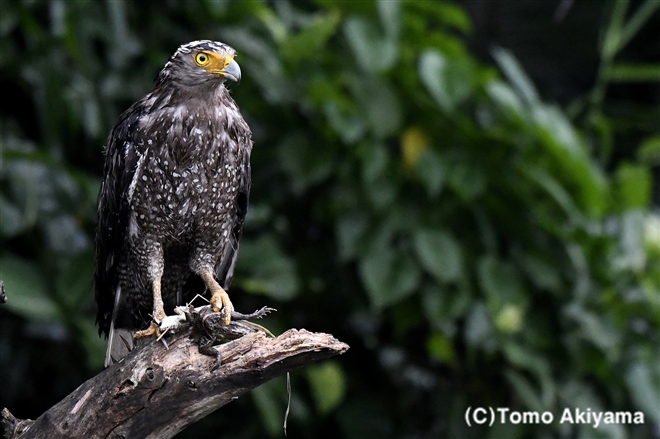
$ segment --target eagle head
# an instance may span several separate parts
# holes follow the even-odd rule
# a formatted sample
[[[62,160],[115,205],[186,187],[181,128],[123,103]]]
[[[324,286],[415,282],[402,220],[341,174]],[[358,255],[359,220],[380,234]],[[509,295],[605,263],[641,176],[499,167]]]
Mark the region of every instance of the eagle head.
[[[157,84],[172,80],[180,84],[194,85],[219,80],[223,82],[228,79],[240,83],[241,75],[241,70],[238,64],[234,59],[237,53],[233,48],[223,43],[207,40],[189,42],[179,47],[158,75]]]

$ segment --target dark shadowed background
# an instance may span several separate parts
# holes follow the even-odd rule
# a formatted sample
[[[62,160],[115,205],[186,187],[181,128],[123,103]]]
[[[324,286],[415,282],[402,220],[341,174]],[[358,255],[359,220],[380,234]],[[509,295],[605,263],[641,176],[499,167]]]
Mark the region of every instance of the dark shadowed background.
[[[275,1],[4,1],[0,2],[0,279],[4,280],[9,302],[0,306],[0,404],[19,418],[35,418],[102,368],[105,342],[97,336],[92,288],[95,203],[100,184],[105,139],[120,113],[151,89],[155,75],[180,44],[197,39],[222,40],[237,49],[244,80],[232,92],[254,134],[252,195],[236,277],[229,294],[238,310],[246,312],[268,304],[279,311],[262,322],[276,334],[294,326],[331,333],[352,346],[346,355],[293,373],[289,438],[660,438],[660,190],[660,2],[653,0],[462,1]],[[281,379],[264,385],[179,434],[180,438],[281,438],[287,388]],[[463,416],[469,406],[553,413],[555,421],[548,425],[500,424],[469,428]],[[579,425],[558,422],[565,409],[644,412],[643,425]]]

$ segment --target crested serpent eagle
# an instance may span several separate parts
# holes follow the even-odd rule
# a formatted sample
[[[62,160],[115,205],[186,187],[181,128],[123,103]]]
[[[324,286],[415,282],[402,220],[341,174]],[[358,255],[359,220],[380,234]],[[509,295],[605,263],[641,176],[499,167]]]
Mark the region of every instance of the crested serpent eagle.
[[[222,313],[225,324],[229,324],[233,307],[225,290],[232,280],[242,227],[247,209],[250,185],[251,132],[225,85],[226,80],[239,82],[241,75],[234,49],[225,44],[212,41],[196,41],[180,46],[157,76],[154,90],[140,99],[120,116],[107,141],[103,181],[98,200],[98,223],[95,241],[95,297],[98,309],[99,334],[108,336],[105,366],[118,361],[134,347],[134,340],[160,334],[158,323],[177,306],[182,305],[198,293],[209,292],[213,311]]]

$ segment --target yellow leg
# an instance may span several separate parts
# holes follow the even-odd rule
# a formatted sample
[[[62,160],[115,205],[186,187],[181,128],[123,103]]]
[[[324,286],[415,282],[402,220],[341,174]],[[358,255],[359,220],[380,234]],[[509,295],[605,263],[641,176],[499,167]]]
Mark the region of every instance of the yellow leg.
[[[199,274],[211,292],[211,296],[210,303],[214,312],[220,312],[224,319],[225,324],[228,325],[231,320],[231,313],[233,312],[234,308],[227,293],[218,283],[214,278],[211,272],[206,271]]]
[[[159,279],[153,281],[152,287],[153,295],[153,311],[152,315],[154,319],[160,322],[166,317],[164,310],[164,306],[161,293],[161,280]],[[160,330],[158,325],[152,321],[147,329],[135,332],[134,338],[138,339],[153,336],[160,336]]]

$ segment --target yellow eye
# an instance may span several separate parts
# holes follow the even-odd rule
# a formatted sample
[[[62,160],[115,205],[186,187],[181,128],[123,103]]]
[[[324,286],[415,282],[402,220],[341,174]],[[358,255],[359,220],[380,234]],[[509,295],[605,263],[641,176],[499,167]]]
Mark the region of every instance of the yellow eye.
[[[197,65],[202,66],[206,65],[210,62],[210,58],[209,55],[203,52],[198,52],[195,56],[194,60]]]

